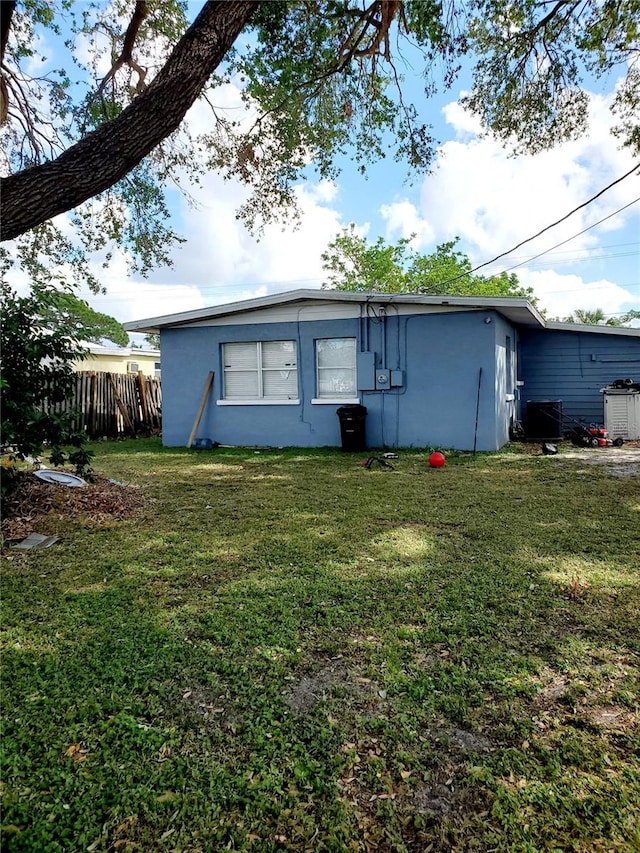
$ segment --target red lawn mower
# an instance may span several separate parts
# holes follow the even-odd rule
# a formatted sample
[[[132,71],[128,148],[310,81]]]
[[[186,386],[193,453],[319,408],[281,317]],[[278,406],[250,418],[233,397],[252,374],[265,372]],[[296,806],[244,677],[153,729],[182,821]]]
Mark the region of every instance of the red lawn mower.
[[[566,433],[566,437],[570,439],[573,444],[577,446],[588,447],[608,447],[612,446],[621,447],[623,444],[623,439],[619,437],[612,441],[608,436],[608,429],[592,425],[588,428],[576,421],[572,430]]]

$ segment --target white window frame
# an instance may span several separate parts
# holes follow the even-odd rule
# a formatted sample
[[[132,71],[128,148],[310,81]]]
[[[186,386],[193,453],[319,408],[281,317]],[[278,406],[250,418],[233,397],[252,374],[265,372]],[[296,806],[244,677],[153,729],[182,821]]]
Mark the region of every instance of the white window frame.
[[[297,342],[293,340],[282,340],[276,341],[240,341],[236,343],[253,344],[256,348],[256,367],[258,391],[258,396],[241,398],[221,398],[215,402],[219,406],[299,405],[298,350]],[[293,343],[294,351],[295,365],[289,369],[295,371],[296,379],[296,398],[264,397],[264,380],[263,373],[271,371],[275,372],[283,368],[271,368],[263,366],[262,346],[266,343]],[[224,363],[224,348],[226,344],[222,343],[223,369],[223,394],[226,393],[226,376],[230,373],[235,372],[233,368],[225,368]],[[237,342],[230,341],[226,343],[232,344]]]
[[[312,399],[311,403],[315,405],[333,405],[356,404],[360,402],[357,392],[357,363],[356,352],[357,342],[355,337],[349,336],[318,338],[315,342],[315,379],[317,396]],[[323,396],[320,393],[320,371],[325,370],[336,369],[336,367],[330,368],[323,368],[319,366],[319,349],[318,344],[322,342],[336,340],[353,341],[353,364],[347,365],[338,369],[353,369],[354,396],[331,395]]]

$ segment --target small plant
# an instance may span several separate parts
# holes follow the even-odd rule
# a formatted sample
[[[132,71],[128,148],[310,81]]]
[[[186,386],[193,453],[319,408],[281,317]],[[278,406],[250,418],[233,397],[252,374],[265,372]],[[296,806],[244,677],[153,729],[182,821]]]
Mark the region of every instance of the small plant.
[[[579,598],[587,588],[587,584],[580,579],[579,575],[577,574],[572,577],[571,582],[568,588],[569,595],[575,599]]]
[[[15,487],[19,478],[19,472],[16,465],[16,457],[12,454],[7,454],[2,456],[0,471],[0,492],[3,496],[11,492]]]
[[[68,443],[75,449],[66,450],[59,446],[55,446],[48,457],[51,464],[57,467],[67,464],[73,465],[75,474],[87,480],[91,481],[94,479],[91,465],[91,461],[95,454],[93,451],[87,449],[85,445],[86,438],[84,434],[76,432],[71,434],[68,438]]]

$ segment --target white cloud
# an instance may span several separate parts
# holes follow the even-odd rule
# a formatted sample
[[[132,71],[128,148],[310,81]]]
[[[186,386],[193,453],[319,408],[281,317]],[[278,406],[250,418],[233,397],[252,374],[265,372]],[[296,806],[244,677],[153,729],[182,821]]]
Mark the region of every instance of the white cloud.
[[[306,191],[310,198],[320,203],[328,203],[336,200],[339,193],[338,185],[333,181],[326,179],[321,179],[318,183],[308,185]]]
[[[629,153],[618,150],[610,133],[611,119],[608,109],[609,99],[592,96],[590,133],[581,139],[561,145],[548,152],[512,158],[496,140],[467,136],[473,122],[459,104],[451,105],[444,112],[457,138],[441,146],[437,171],[423,183],[421,195],[421,213],[432,226],[438,241],[460,234],[475,259],[483,260],[515,245],[563,216],[631,168],[633,161]],[[622,182],[594,202],[542,237],[526,245],[518,254],[532,255],[576,234],[594,222],[630,201],[636,188]],[[629,220],[631,213],[622,213],[597,232],[588,232],[572,241],[571,248],[576,250],[597,245],[602,231],[619,229]]]
[[[447,124],[454,128],[459,139],[463,139],[466,135],[471,138],[478,137],[482,134],[482,123],[480,117],[464,108],[460,101],[454,101],[444,106],[442,112]],[[463,97],[467,93],[461,92],[459,97]]]
[[[559,146],[551,151],[514,158],[493,138],[483,138],[478,120],[455,101],[442,111],[455,137],[439,147],[436,170],[423,181],[417,206],[404,200],[380,208],[389,235],[417,233],[423,236],[420,248],[428,252],[438,244],[459,235],[462,248],[477,265],[505,251],[564,216],[632,168],[633,160],[628,152],[619,150],[610,132],[612,121],[609,109],[611,97],[592,96],[590,130],[583,138]],[[575,307],[592,308],[605,306],[609,314],[640,306],[640,294],[624,289],[629,280],[613,283],[617,269],[608,258],[606,247],[610,242],[635,242],[637,250],[638,208],[636,204],[537,260],[535,271],[521,266],[515,270],[521,283],[532,286],[544,307],[552,314],[569,314]],[[488,273],[507,269],[570,238],[632,201],[638,196],[637,178],[629,177],[559,225],[483,270]],[[555,271],[555,266],[565,266],[572,256],[575,260],[570,275]],[[589,266],[578,266],[579,259],[589,259]]]
[[[603,309],[606,315],[621,314],[633,306],[640,307],[637,297],[633,293],[606,279],[585,282],[580,276],[572,274],[564,275],[551,270],[539,271],[531,271],[524,268],[519,274],[519,280],[523,285],[532,287],[540,302],[540,306],[546,310],[549,317],[563,318],[569,315],[578,307],[587,310]]]
[[[104,294],[93,294],[87,288],[78,294],[95,309],[112,316],[121,322],[191,310],[205,307],[205,302],[198,288],[191,285],[175,283],[169,284],[134,279],[128,276],[124,256],[117,256],[107,270],[95,271],[106,290]]]
[[[434,230],[430,223],[421,217],[417,207],[407,199],[402,199],[380,207],[380,213],[386,224],[386,240],[394,240],[399,237],[406,238],[413,237],[410,244],[414,249],[419,250],[428,246],[434,241]]]
[[[206,305],[255,295],[300,287],[320,287],[325,278],[320,255],[328,243],[343,226],[338,211],[324,202],[332,202],[338,193],[335,184],[326,181],[296,187],[296,196],[301,212],[301,221],[297,227],[292,223],[283,225],[269,224],[259,238],[253,237],[235,216],[235,210],[246,200],[247,191],[239,185],[223,181],[217,174],[209,174],[203,181],[202,203],[195,209],[182,205],[180,230],[188,237],[188,242],[174,252],[175,267],[165,275],[166,281],[196,286],[202,291]]]
[[[630,155],[617,149],[610,133],[609,98],[592,97],[590,135],[547,152],[513,158],[493,139],[481,137],[480,122],[457,102],[449,104],[442,111],[455,136],[439,148],[436,170],[423,181],[418,205],[404,199],[380,207],[388,240],[417,233],[416,248],[429,252],[438,244],[459,235],[462,248],[477,265],[521,242],[581,204],[632,167]],[[532,287],[542,306],[552,316],[566,316],[578,307],[588,309],[603,308],[609,315],[640,307],[640,294],[612,280],[612,264],[604,247],[612,240],[612,231],[621,231],[614,239],[627,240],[623,228],[636,221],[635,239],[637,244],[638,207],[632,207],[538,259],[533,267],[526,265],[514,269],[522,285]],[[501,271],[545,251],[633,200],[638,194],[633,178],[627,179],[558,226],[482,271],[488,274]],[[587,258],[588,266],[579,265]]]

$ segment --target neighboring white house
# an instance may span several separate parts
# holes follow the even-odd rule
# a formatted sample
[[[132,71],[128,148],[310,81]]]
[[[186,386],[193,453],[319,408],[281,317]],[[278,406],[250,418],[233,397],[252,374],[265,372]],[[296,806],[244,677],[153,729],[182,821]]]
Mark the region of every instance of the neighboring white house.
[[[91,345],[89,349],[89,355],[84,359],[77,361],[74,366],[76,372],[81,371],[107,372],[122,374],[136,374],[141,371],[145,376],[159,378],[161,374],[160,359],[160,352],[156,350],[126,347],[122,348]]]

